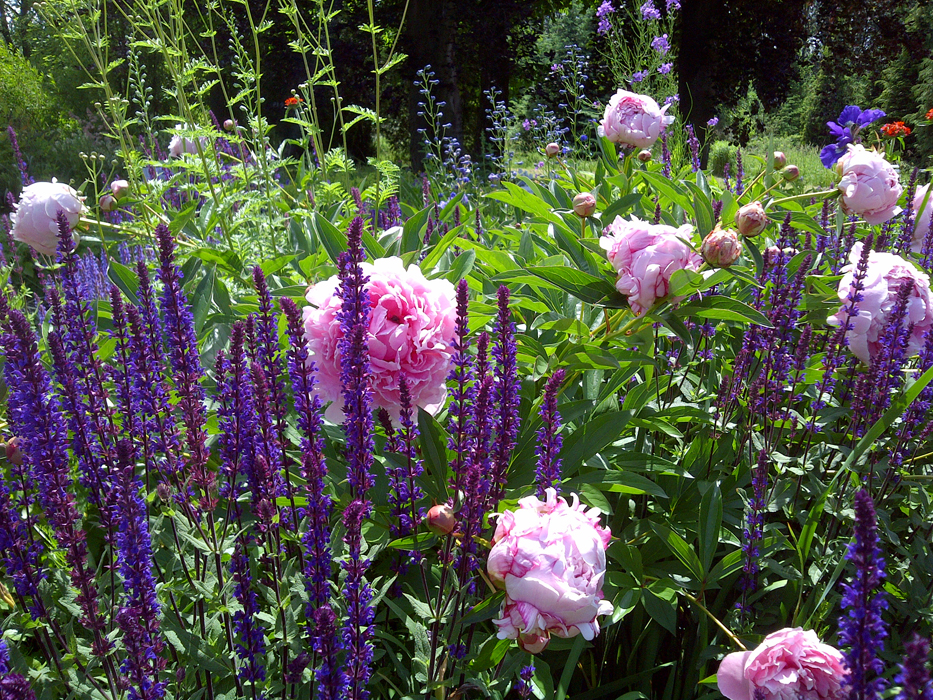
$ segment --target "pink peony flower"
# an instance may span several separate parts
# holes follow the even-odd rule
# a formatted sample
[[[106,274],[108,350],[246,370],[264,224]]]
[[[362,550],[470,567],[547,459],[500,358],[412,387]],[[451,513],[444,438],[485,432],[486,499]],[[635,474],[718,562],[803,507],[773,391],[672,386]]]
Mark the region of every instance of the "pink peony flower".
[[[723,268],[731,266],[741,255],[743,248],[735,231],[730,229],[724,230],[716,226],[704,239],[701,245],[700,252],[704,260],[712,267]]]
[[[930,183],[917,189],[916,193],[911,203],[914,219],[914,229],[911,247],[911,251],[917,253],[921,253],[924,241],[931,229],[931,212],[933,212],[933,194],[931,194],[924,206],[924,201],[930,188]]]
[[[788,628],[769,634],[755,650],[729,654],[722,661],[718,669],[717,680],[720,692],[730,700],[753,700],[756,691],[761,690],[765,700],[840,700],[846,695],[841,686],[845,672],[842,654],[833,647],[820,642],[814,631],[800,628]]]
[[[64,183],[54,182],[37,182],[24,188],[11,218],[13,238],[27,244],[39,253],[51,256],[55,255],[58,244],[58,231],[57,216],[59,211],[63,212],[72,228],[78,223],[83,207],[83,200],[74,189]]]
[[[168,147],[169,155],[178,159],[183,153],[198,154],[198,146],[195,140],[190,138],[184,138],[177,134],[174,134],[171,139]],[[203,136],[198,139],[203,150],[207,148],[209,142],[207,136]],[[178,124],[174,127],[178,130],[191,129],[194,127]]]
[[[925,333],[933,326],[933,298],[931,294],[929,276],[915,267],[912,263],[895,254],[871,251],[869,255],[867,273],[863,283],[862,299],[857,304],[858,313],[850,321],[852,328],[846,334],[851,351],[866,364],[880,352],[879,337],[894,304],[897,291],[906,279],[915,283],[908,302],[905,324],[913,324],[907,348],[908,355],[914,355],[921,349]],[[828,324],[839,327],[845,320],[845,308],[850,303],[848,299],[854,279],[856,265],[861,257],[863,244],[857,241],[850,252],[849,264],[842,268],[844,275],[839,283],[838,296],[843,305],[838,312],[828,318]]]
[[[374,407],[385,408],[396,422],[400,415],[399,378],[404,372],[414,404],[434,414],[441,409],[446,397],[446,378],[455,330],[455,289],[449,281],[443,279],[427,280],[417,266],[410,266],[406,271],[400,258],[389,257],[362,264],[371,301],[368,343],[369,347]],[[343,419],[339,358],[337,344],[343,333],[336,316],[342,302],[335,294],[339,279],[335,276],[310,288],[305,296],[311,305],[304,309],[305,334],[312,359],[318,366],[318,390],[323,400],[332,402],[324,414],[330,421],[339,422]]]
[[[688,224],[677,229],[666,225],[653,225],[637,219],[626,221],[617,216],[615,221],[605,227],[600,246],[607,251],[607,257],[618,273],[616,288],[623,294],[628,295],[631,308],[638,316],[646,313],[657,301],[668,295],[670,280],[675,271],[682,269],[698,270],[703,262],[702,257],[692,250],[687,243],[693,229]]]
[[[619,89],[611,99],[605,110],[604,116],[598,128],[598,134],[605,137],[613,143],[624,144],[640,148],[648,148],[656,141],[667,125],[673,123],[675,117],[664,115],[669,105],[662,108],[650,97]]]
[[[753,237],[759,235],[768,225],[769,221],[764,209],[759,201],[754,201],[741,207],[737,212],[735,218],[735,223],[740,234],[747,237]]]
[[[842,177],[837,188],[842,192],[842,205],[845,212],[861,216],[868,223],[874,225],[883,223],[900,212],[897,202],[902,192],[897,173],[881,154],[874,151],[869,151],[859,144],[850,144],[848,152],[839,160],[838,167]]]
[[[552,488],[548,488],[544,502],[533,496],[520,499],[518,510],[500,514],[486,566],[491,581],[506,592],[499,618],[495,620],[499,639],[517,639],[525,652],[538,653],[547,646],[551,634],[566,638],[581,634],[585,640],[592,640],[599,632],[598,616],[612,614],[612,604],[603,598],[602,585],[606,567],[605,551],[611,538],[610,530],[599,526],[599,509],[585,510],[575,493],[571,505]]]

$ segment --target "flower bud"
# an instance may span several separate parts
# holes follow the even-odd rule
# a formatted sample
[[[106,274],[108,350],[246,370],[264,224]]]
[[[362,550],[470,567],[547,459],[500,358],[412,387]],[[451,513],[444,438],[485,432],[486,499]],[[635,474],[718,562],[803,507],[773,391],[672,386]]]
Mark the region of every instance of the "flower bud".
[[[773,265],[782,253],[782,249],[777,246],[772,245],[765,249],[763,256],[764,261],[769,265]]]
[[[112,195],[108,193],[101,196],[99,200],[99,206],[102,211],[109,212],[114,210],[118,206],[116,198]]]
[[[798,167],[794,165],[790,165],[783,169],[782,174],[784,180],[790,182],[795,180],[799,178],[800,172]]]
[[[585,218],[593,215],[596,210],[596,198],[590,193],[584,192],[576,195],[573,200],[573,211],[580,217]]]
[[[13,436],[5,445],[6,457],[8,461],[15,465],[21,465],[23,461],[23,457],[20,445],[20,437]]]
[[[785,167],[787,163],[787,159],[785,153],[780,151],[775,151],[773,154],[773,165],[774,169],[779,170]]]
[[[428,512],[426,518],[426,523],[429,530],[434,533],[440,535],[448,535],[455,529],[456,523],[456,519],[452,508],[446,504],[440,504],[432,507]]]
[[[705,261],[712,267],[728,267],[736,261],[741,254],[742,247],[736,232],[732,230],[723,230],[717,226],[706,236],[701,245],[700,252]]]
[[[737,212],[735,218],[735,224],[740,234],[747,237],[753,237],[759,235],[767,226],[769,222],[761,203],[757,200],[741,207]]]
[[[128,181],[121,179],[115,180],[111,183],[111,191],[114,197],[120,200],[128,194],[130,187]]]
[[[228,119],[223,122],[223,127],[226,131],[230,132],[234,131],[236,125],[233,119]]]
[[[652,159],[652,155],[651,151],[647,149],[643,149],[637,154],[637,158],[639,161],[644,163],[649,161]]]
[[[547,144],[545,148],[546,155],[550,158],[556,157],[560,152],[560,148],[559,144],[553,142]]]

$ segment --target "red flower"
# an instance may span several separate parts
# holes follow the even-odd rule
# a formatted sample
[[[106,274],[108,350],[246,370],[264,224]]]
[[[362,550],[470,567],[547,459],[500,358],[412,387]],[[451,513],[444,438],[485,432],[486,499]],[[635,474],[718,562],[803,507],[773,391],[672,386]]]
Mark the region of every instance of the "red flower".
[[[284,103],[286,107],[293,107],[298,106],[299,102],[303,102],[303,99],[298,97],[293,96],[286,99]]]
[[[927,120],[929,121],[933,121],[933,108],[931,108],[925,115]]]
[[[895,137],[900,137],[909,135],[912,131],[910,127],[907,127],[903,121],[896,121],[898,122],[888,123],[882,126],[881,130],[886,136],[894,138]]]

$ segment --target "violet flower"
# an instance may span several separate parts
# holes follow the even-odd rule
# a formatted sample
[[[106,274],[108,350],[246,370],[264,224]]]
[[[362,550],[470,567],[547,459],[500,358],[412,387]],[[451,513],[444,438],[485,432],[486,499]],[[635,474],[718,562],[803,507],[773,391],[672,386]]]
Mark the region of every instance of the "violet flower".
[[[11,662],[7,645],[5,640],[0,639],[0,697],[4,700],[35,700],[35,695],[29,684],[28,680],[23,675],[11,672]]]
[[[846,558],[855,568],[851,583],[843,584],[842,608],[847,611],[839,622],[840,646],[845,649],[844,654],[847,673],[844,683],[850,700],[876,700],[888,685],[882,675],[885,666],[878,654],[883,651],[887,630],[881,615],[888,606],[882,586],[885,577],[884,564],[877,531],[877,521],[873,500],[866,489],[856,492],[854,501],[855,517],[854,541],[848,546]]]
[[[559,455],[562,444],[562,438],[560,434],[561,418],[557,408],[557,398],[565,373],[563,369],[557,369],[546,382],[540,414],[544,425],[537,431],[537,439],[536,454],[538,458],[536,469],[537,492],[539,498],[545,498],[547,489],[552,488],[559,493],[561,480],[560,470],[561,462]]]
[[[863,111],[856,105],[848,105],[842,111],[837,122],[826,122],[831,134],[837,141],[826,146],[821,150],[820,158],[825,168],[831,168],[847,152],[849,143],[860,143],[859,133],[861,129],[875,121],[884,117],[885,113],[878,109],[871,109]]]
[[[496,408],[495,428],[496,432],[492,450],[493,488],[488,506],[492,511],[504,495],[512,453],[519,431],[520,384],[517,365],[517,346],[515,338],[515,327],[509,306],[510,291],[504,284],[498,288],[498,313],[495,325],[496,339],[491,353],[496,360],[494,375],[495,379],[494,400]]]
[[[15,130],[12,126],[7,126],[8,137],[13,151],[15,161],[20,173],[21,183],[23,187],[33,184],[35,181],[29,174],[26,164],[19,146]]]
[[[930,651],[930,646],[928,641],[915,634],[904,646],[906,652],[900,668],[900,672],[895,678],[895,683],[901,686],[901,692],[896,696],[896,700],[933,700],[933,684],[931,684],[930,673],[927,667]]]
[[[374,449],[369,356],[367,338],[371,303],[361,265],[365,257],[362,245],[363,220],[357,216],[350,225],[347,236],[348,248],[339,258],[339,268],[341,308],[337,315],[344,335],[338,342],[341,370],[341,381],[344,405],[347,465],[347,479],[350,486],[350,502],[345,509],[343,519],[346,532],[347,559],[343,564],[347,574],[343,589],[343,597],[347,603],[348,617],[342,631],[344,645],[346,650],[347,700],[366,700],[369,696],[366,686],[372,673],[373,647],[372,643],[374,611],[371,605],[372,591],[364,576],[370,562],[362,557],[362,523],[371,513],[372,505],[368,498],[368,491],[373,485],[372,466]]]
[[[119,568],[123,583],[125,596],[124,603],[117,614],[117,623],[123,631],[123,644],[127,655],[121,668],[129,684],[128,697],[132,700],[154,700],[165,696],[167,681],[159,681],[159,674],[165,667],[167,661],[159,656],[165,645],[160,630],[160,610],[152,568],[152,546],[145,503],[140,495],[141,485],[134,472],[131,448],[126,440],[118,445],[118,460],[116,484],[116,500],[120,520],[116,545]]]
[[[234,596],[242,608],[233,613],[233,626],[240,640],[233,645],[237,656],[243,663],[240,667],[238,673],[240,680],[252,683],[254,688],[266,680],[266,671],[263,663],[266,652],[264,629],[257,616],[260,611],[257,593],[251,588],[252,578],[249,559],[243,541],[238,539],[230,564],[230,572],[235,583]]]
[[[424,508],[419,508],[417,503],[425,496],[417,481],[423,472],[422,461],[418,458],[416,444],[419,432],[413,420],[413,408],[410,394],[405,376],[401,374],[399,387],[401,410],[400,415],[402,452],[401,456],[404,461],[400,467],[389,470],[390,492],[388,498],[391,509],[392,520],[390,526],[390,537],[401,538],[415,533],[425,514]],[[403,575],[407,570],[407,563],[398,560],[393,563],[393,569]],[[408,557],[415,564],[421,560],[421,552],[412,550]]]
[[[742,550],[744,554],[743,572],[739,585],[742,592],[742,599],[736,606],[743,612],[747,610],[748,595],[757,589],[760,551],[759,547],[763,537],[764,515],[767,507],[768,477],[768,465],[767,452],[763,449],[759,452],[757,464],[752,470],[752,496],[749,500],[746,510],[746,523],[743,532]]]
[[[206,510],[213,510],[216,503],[214,492],[214,473],[207,465],[209,454],[206,445],[206,423],[205,392],[200,383],[203,376],[193,318],[186,296],[182,288],[181,271],[175,262],[175,243],[167,226],[161,224],[156,227],[155,234],[158,240],[160,260],[159,278],[163,285],[162,308],[165,319],[166,335],[179,405],[185,427],[186,465],[191,484],[200,490],[200,506]]]
[[[451,485],[455,494],[462,492],[468,469],[473,427],[472,404],[474,391],[472,386],[473,374],[473,362],[468,350],[470,343],[468,321],[468,282],[462,278],[457,286],[457,311],[455,336],[452,343],[454,349],[448,381],[455,382],[448,411],[449,417],[448,431],[450,435],[448,446],[454,453],[451,469],[453,476]]]

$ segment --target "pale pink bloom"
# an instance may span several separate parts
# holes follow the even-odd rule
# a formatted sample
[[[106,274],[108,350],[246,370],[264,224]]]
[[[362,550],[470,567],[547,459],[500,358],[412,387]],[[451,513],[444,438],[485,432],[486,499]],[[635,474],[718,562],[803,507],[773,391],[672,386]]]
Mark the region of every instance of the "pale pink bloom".
[[[198,145],[194,139],[190,138],[184,138],[176,133],[170,140],[168,149],[170,156],[178,158],[184,153],[194,154],[198,154]],[[199,139],[202,150],[205,150],[208,146],[208,138],[202,135]],[[176,124],[176,130],[191,129],[192,127],[181,124]]]
[[[722,661],[718,669],[717,680],[720,692],[730,700],[753,700],[756,690],[761,690],[765,700],[841,700],[845,695],[841,685],[845,672],[842,654],[835,648],[821,642],[813,631],[800,628],[786,628],[770,634],[754,650],[729,654]]]
[[[74,189],[64,183],[54,182],[37,182],[27,186],[23,190],[11,216],[13,238],[27,244],[39,253],[51,256],[55,255],[58,244],[58,233],[57,214],[62,211],[72,229],[78,222],[83,208],[83,200]]]
[[[759,201],[754,201],[741,207],[737,212],[735,218],[735,223],[740,234],[747,237],[753,237],[759,235],[767,226],[769,221],[764,209]]]
[[[931,212],[933,212],[933,194],[930,195],[925,204],[924,201],[930,188],[930,183],[918,189],[911,203],[914,218],[914,229],[911,247],[911,251],[915,253],[921,253],[923,244],[926,237],[930,231],[931,223]]]
[[[858,313],[849,321],[853,328],[846,333],[850,350],[866,364],[881,351],[879,338],[894,305],[897,291],[907,279],[913,282],[913,289],[908,300],[907,314],[903,324],[913,324],[907,347],[908,356],[917,354],[923,345],[924,334],[933,327],[933,296],[931,296],[929,276],[899,255],[883,252],[870,251],[867,272],[863,283],[862,298],[857,304]],[[842,304],[838,312],[828,318],[828,324],[838,327],[844,322],[857,264],[862,255],[863,243],[857,241],[850,252],[849,264],[842,268],[844,275],[839,283],[838,296]]]
[[[900,212],[897,202],[902,192],[896,171],[884,158],[883,154],[867,150],[860,144],[850,144],[848,152],[841,157],[837,166],[842,176],[837,188],[842,192],[841,202],[844,210],[848,213],[860,216],[868,223],[874,225],[883,223]]]
[[[574,493],[572,505],[548,487],[545,502],[532,495],[521,499],[517,510],[500,513],[487,562],[487,571],[492,582],[506,592],[499,618],[494,621],[499,639],[517,639],[524,650],[536,654],[545,648],[551,635],[568,638],[579,634],[591,641],[599,632],[598,616],[612,614],[612,604],[603,598],[602,586],[606,567],[605,551],[611,538],[610,530],[599,526],[599,509],[586,510]]]
[[[659,137],[667,125],[673,123],[675,117],[664,115],[669,106],[660,107],[655,100],[648,96],[634,93],[619,89],[609,102],[605,110],[603,118],[598,128],[598,134],[605,137],[613,143],[624,144],[640,148],[649,148]]]
[[[362,264],[363,274],[369,278],[367,286],[371,302],[368,342],[374,406],[384,408],[397,422],[400,412],[399,380],[402,373],[407,380],[413,404],[433,414],[439,411],[446,399],[446,379],[455,330],[456,313],[454,286],[445,279],[428,280],[415,264],[406,269],[399,257],[389,257]],[[332,402],[324,414],[330,421],[339,422],[343,419],[343,403],[340,381],[340,360],[337,343],[343,334],[337,315],[342,303],[336,293],[339,282],[335,276],[310,288],[306,296],[310,306],[304,308],[305,335],[311,357],[318,367],[318,390],[323,400]]]
[[[743,248],[735,231],[730,229],[723,230],[717,226],[703,240],[700,251],[702,258],[712,267],[723,268],[731,266],[741,255]]]
[[[615,221],[605,227],[599,245],[607,251],[607,257],[618,273],[616,287],[620,293],[627,295],[630,306],[637,315],[642,315],[658,301],[668,295],[671,276],[679,269],[698,270],[703,262],[702,257],[692,250],[687,241],[691,238],[692,228],[689,224],[678,228],[660,224],[655,225],[636,219],[628,221],[616,216]]]

